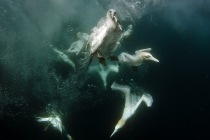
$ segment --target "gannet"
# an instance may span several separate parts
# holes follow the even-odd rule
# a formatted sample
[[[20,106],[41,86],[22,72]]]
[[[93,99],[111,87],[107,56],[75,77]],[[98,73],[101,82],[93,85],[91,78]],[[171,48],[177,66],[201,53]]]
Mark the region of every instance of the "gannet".
[[[120,63],[124,63],[132,67],[133,68],[137,68],[137,66],[139,66],[146,60],[150,60],[155,62],[159,62],[159,60],[154,57],[149,53],[151,50],[151,48],[146,48],[148,49],[144,49],[135,51],[135,54],[133,55],[127,54],[129,53],[122,52],[118,57],[118,59]]]
[[[125,94],[125,105],[122,117],[121,118],[116,125],[114,130],[110,137],[112,137],[119,129],[123,127],[128,119],[133,115],[140,104],[144,101],[146,103],[147,107],[151,107],[153,100],[151,95],[143,93],[141,97],[138,95],[131,94],[130,91],[131,88],[128,86],[124,85],[120,85],[115,82],[111,85],[111,89],[114,90],[119,91]]]
[[[105,18],[100,19],[96,27],[93,28],[91,33],[87,42],[86,49],[89,50],[90,54],[90,60],[88,66],[92,61],[93,57],[96,56],[99,58],[99,62],[103,65],[107,65],[105,63],[105,57],[109,54],[105,54],[111,52],[116,49],[119,43],[118,44],[118,40],[122,32],[122,26],[120,25],[116,16],[116,10],[112,9],[111,9],[109,10],[108,10]],[[107,51],[109,52],[106,52]]]
[[[62,122],[59,116],[55,115],[56,116],[44,117],[37,117],[37,121],[40,122],[48,122],[48,124],[45,128],[44,130],[46,131],[50,125],[50,124],[57,129],[62,133],[63,127],[62,129],[63,125],[62,127]]]
[[[67,63],[71,66],[72,66],[75,71],[76,71],[75,67],[75,63],[63,52],[55,48],[53,48],[53,52],[54,50],[62,60]]]
[[[119,42],[124,39],[129,37],[133,31],[133,26],[132,25],[128,25],[127,30],[122,33],[120,37],[118,42]]]
[[[44,122],[48,123],[44,129],[44,131],[46,131],[50,125],[51,125],[59,131],[60,131],[62,135],[63,131],[64,133],[69,140],[73,140],[73,138],[69,135],[71,134],[68,134],[63,124],[62,125],[62,121],[59,115],[55,115],[57,114],[53,112],[49,117],[36,117],[38,122]]]

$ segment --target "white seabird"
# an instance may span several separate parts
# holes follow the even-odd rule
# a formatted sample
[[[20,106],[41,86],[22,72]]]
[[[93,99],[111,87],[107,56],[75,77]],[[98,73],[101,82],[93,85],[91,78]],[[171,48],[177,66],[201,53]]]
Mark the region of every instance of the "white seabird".
[[[72,66],[75,71],[76,71],[75,64],[68,56],[69,55],[67,55],[63,52],[57,49],[58,48],[53,48],[53,52],[54,50],[62,60],[67,63],[71,66]]]
[[[147,107],[151,107],[153,100],[151,95],[143,93],[141,97],[137,95],[131,94],[130,91],[130,87],[125,85],[120,85],[115,82],[114,82],[111,87],[113,91],[114,90],[119,91],[125,94],[125,105],[122,117],[121,118],[116,125],[114,130],[110,137],[112,137],[119,129],[123,127],[128,119],[133,115],[140,104],[144,101],[146,103]]]
[[[135,54],[133,55],[127,54],[129,53],[122,52],[118,57],[119,63],[123,63],[128,65],[134,68],[137,68],[137,66],[140,66],[143,62],[148,60],[150,61],[159,62],[159,60],[154,57],[149,53],[151,50],[151,48],[146,48],[148,49],[144,49],[135,51]]]

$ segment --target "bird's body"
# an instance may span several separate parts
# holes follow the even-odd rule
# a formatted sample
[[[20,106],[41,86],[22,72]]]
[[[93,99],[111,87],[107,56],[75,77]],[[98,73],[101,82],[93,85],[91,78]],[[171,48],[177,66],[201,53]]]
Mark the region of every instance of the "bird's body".
[[[114,82],[111,87],[112,91],[113,90],[119,91],[125,94],[125,105],[124,110],[122,116],[116,125],[115,128],[114,132],[110,135],[112,136],[121,128],[125,125],[126,121],[134,114],[136,110],[142,102],[146,102],[145,103],[149,108],[152,105],[153,101],[152,96],[148,94],[142,94],[142,96],[137,95],[133,94],[131,94],[130,90],[132,89],[128,86],[124,85],[120,85],[115,82]]]
[[[151,48],[146,48],[148,49],[144,49],[135,51],[135,54],[133,55],[131,55],[127,53],[123,52],[118,56],[118,59],[120,63],[124,63],[130,66],[132,66],[136,67],[141,65],[144,61],[149,60],[156,62],[159,62],[159,60],[152,56],[149,52],[150,50],[151,52]]]
[[[98,23],[97,26],[92,29],[92,33],[91,33],[87,42],[86,49],[89,50],[90,56],[91,57],[90,61],[92,61],[92,57],[97,56],[101,61],[99,60],[103,66],[105,63],[106,62],[101,62],[105,60],[105,58],[109,57],[112,51],[113,52],[118,46],[118,41],[120,37],[122,32],[122,28],[120,24],[119,25],[118,20],[116,16],[116,11],[113,9],[109,9],[111,10],[108,10],[106,17],[101,19]]]

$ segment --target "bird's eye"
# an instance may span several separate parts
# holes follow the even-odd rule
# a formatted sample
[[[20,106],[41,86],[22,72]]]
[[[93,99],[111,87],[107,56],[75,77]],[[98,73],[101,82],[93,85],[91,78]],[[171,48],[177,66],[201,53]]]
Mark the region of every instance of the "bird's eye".
[[[150,58],[150,55],[146,55],[145,58]]]
[[[116,12],[114,12],[113,16],[117,15],[116,14]]]
[[[112,12],[112,11],[110,9],[109,14],[110,16]]]

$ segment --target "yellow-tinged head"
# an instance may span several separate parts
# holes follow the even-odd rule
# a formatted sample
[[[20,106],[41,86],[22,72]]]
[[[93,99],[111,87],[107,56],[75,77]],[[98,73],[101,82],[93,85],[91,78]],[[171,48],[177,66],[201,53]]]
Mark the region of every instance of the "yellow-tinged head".
[[[126,120],[124,119],[120,119],[115,127],[115,129],[113,133],[112,133],[110,137],[111,137],[121,128],[125,125]]]
[[[139,52],[139,57],[144,60],[151,60],[157,62],[159,62],[159,60],[154,57],[148,52],[141,52],[140,54]]]

